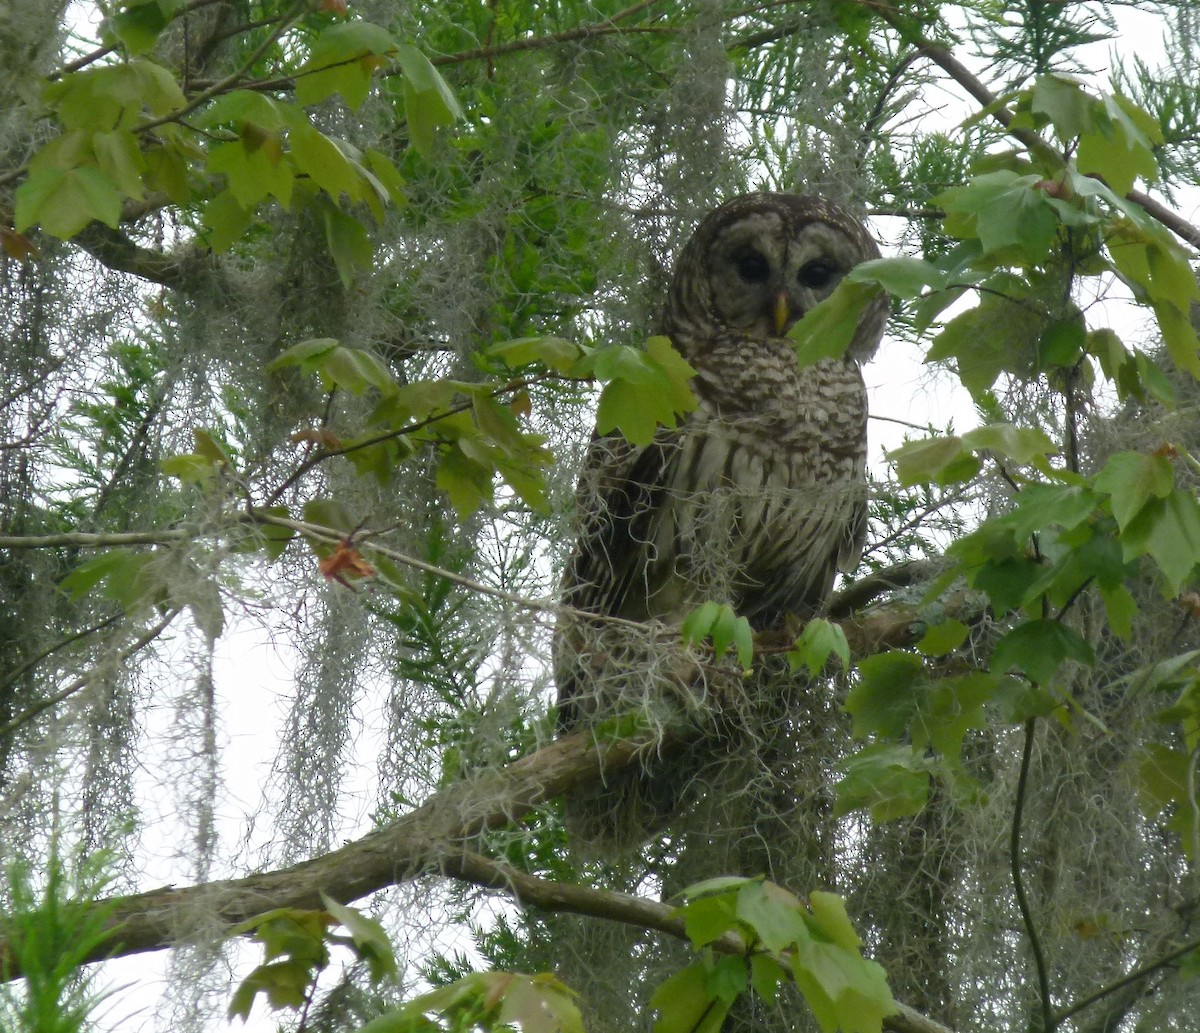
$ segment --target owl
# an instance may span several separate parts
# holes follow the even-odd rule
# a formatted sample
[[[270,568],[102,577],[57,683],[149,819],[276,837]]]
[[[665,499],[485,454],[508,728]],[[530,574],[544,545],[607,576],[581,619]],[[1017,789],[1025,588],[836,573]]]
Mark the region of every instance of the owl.
[[[859,364],[872,356],[882,335],[888,309],[883,295],[866,307],[845,356],[800,368],[788,332],[858,263],[880,256],[866,228],[846,207],[817,197],[761,192],[736,197],[706,215],[684,247],[674,270],[661,329],[697,372],[691,384],[699,405],[677,429],[661,428],[650,445],[635,446],[615,434],[594,438],[578,485],[580,534],[566,565],[560,598],[574,610],[669,629],[706,600],[728,603],[757,630],[777,629],[788,615],[812,616],[827,602],[837,571],[851,571],[860,556],[866,525],[866,394]],[[654,668],[652,636],[629,636],[628,625],[587,620],[567,611],[555,632],[558,731],[565,734],[631,707],[661,702],[669,677]],[[567,798],[565,818],[574,844],[600,852],[658,831],[684,803],[699,758],[674,755],[651,759]]]

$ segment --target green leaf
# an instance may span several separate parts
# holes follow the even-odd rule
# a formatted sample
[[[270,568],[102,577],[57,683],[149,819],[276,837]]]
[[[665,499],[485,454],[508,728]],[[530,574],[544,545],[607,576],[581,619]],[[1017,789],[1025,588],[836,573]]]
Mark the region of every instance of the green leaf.
[[[14,228],[20,233],[38,224],[46,233],[64,240],[72,237],[93,221],[100,221],[115,229],[120,225],[121,195],[112,180],[97,167],[84,166],[70,169],[49,169],[30,174],[15,192]]]
[[[1076,364],[1084,352],[1087,341],[1087,329],[1081,312],[1070,317],[1050,323],[1043,332],[1038,343],[1038,353],[1041,363],[1045,366],[1056,366],[1068,368]]]
[[[1011,255],[1029,264],[1042,263],[1058,231],[1059,215],[1041,188],[1042,178],[1037,174],[1019,175],[1007,168],[973,177],[965,185],[952,188],[933,198],[931,203],[942,207],[949,213],[945,228],[954,235],[965,239],[978,238],[984,254]]]
[[[282,556],[288,545],[296,536],[297,532],[292,528],[265,522],[254,525],[252,532],[246,539],[246,545],[239,545],[239,551],[248,551],[260,549],[264,552],[268,560],[273,562]],[[290,514],[285,505],[258,508],[254,511],[263,515],[288,518]]]
[[[750,982],[755,994],[764,1001],[771,1003],[775,1000],[779,987],[789,974],[779,961],[767,954],[757,953],[750,956]]]
[[[211,481],[218,471],[218,467],[209,457],[195,453],[189,453],[167,457],[161,461],[160,468],[166,476],[173,477],[184,483],[203,484]]]
[[[847,274],[846,279],[858,283],[870,283],[879,286],[889,294],[901,298],[913,298],[921,295],[926,288],[941,290],[946,286],[947,278],[945,273],[936,266],[926,260],[904,257],[895,257],[870,260],[859,264]]]
[[[1164,497],[1151,499],[1122,532],[1120,540],[1126,560],[1148,554],[1157,563],[1172,594],[1178,594],[1200,562],[1200,504],[1189,490],[1177,488]]]
[[[268,363],[267,370],[276,371],[292,366],[298,366],[306,373],[315,372],[330,353],[339,347],[339,340],[332,338],[314,338],[305,340],[290,346]]]
[[[349,107],[356,109],[364,102],[369,92],[374,71],[382,64],[385,56],[398,52],[394,38],[382,27],[364,21],[352,20],[327,27],[318,35],[306,60],[295,78],[297,102],[305,106],[317,104],[339,92]]]
[[[756,880],[748,877],[740,876],[717,876],[689,885],[676,895],[687,901],[694,901],[707,897],[727,895],[739,889],[746,884]]]
[[[320,498],[307,500],[302,511],[303,522],[350,534],[357,528],[359,521],[340,500]]]
[[[102,22],[100,28],[102,38],[110,34],[118,40],[133,54],[141,54],[152,49],[161,33],[170,22],[169,13],[157,0],[145,0],[145,2],[126,4],[127,9],[109,14]]]
[[[134,134],[124,130],[93,134],[92,143],[100,169],[124,196],[141,200],[145,195],[141,176],[146,168],[146,163]]]
[[[271,362],[274,369],[294,364],[300,355],[299,363],[304,371],[318,373],[326,389],[340,388],[361,396],[369,387],[388,394],[398,386],[385,363],[366,349],[345,347],[330,339],[311,339],[289,349]]]
[[[703,896],[688,902],[681,909],[684,919],[686,932],[694,947],[702,947],[718,939],[738,926],[735,898],[730,894],[724,893],[719,895]]]
[[[402,70],[406,117],[413,146],[423,155],[428,155],[432,147],[436,129],[450,124],[465,117],[453,93],[441,75],[420,50],[405,43],[396,49],[396,59]]]
[[[722,1002],[710,991],[707,972],[703,961],[697,961],[669,978],[656,989],[650,1000],[650,1006],[659,1012],[653,1026],[653,1033],[720,1033],[728,1008],[728,1003]]]
[[[697,646],[709,637],[712,641],[714,654],[719,658],[725,655],[731,646],[735,648],[739,662],[744,670],[748,670],[753,660],[753,634],[747,618],[737,616],[730,605],[708,601],[690,612],[683,622],[682,629],[683,641]]]
[[[789,666],[793,673],[806,666],[810,677],[815,678],[824,667],[831,655],[837,655],[843,669],[848,669],[850,662],[849,646],[843,629],[837,624],[823,618],[814,618],[809,621],[787,655]]]
[[[1153,306],[1169,355],[1178,368],[1200,379],[1200,339],[1187,313],[1173,304],[1164,302],[1156,302]]]
[[[391,201],[398,206],[403,206],[408,202],[404,191],[405,181],[391,159],[381,152],[369,147],[364,154],[369,169],[375,180],[384,190]]]
[[[285,121],[281,103],[258,91],[248,90],[233,90],[214,99],[204,110],[197,121],[200,126],[210,129],[225,125],[239,126],[243,123],[250,123],[268,131],[278,131],[284,129]]]
[[[602,349],[586,357],[598,378],[606,383],[597,406],[597,431],[602,434],[617,430],[633,444],[649,444],[659,425],[673,429],[678,424],[677,416],[693,410],[697,403],[688,383],[696,371],[675,351],[668,338],[654,337],[648,340],[645,351],[619,346]]]
[[[203,209],[203,223],[209,230],[206,242],[210,248],[218,252],[227,250],[244,235],[253,222],[253,211],[243,207],[230,190],[223,190],[215,195]]]
[[[288,137],[291,157],[300,172],[310,177],[336,204],[343,193],[352,201],[362,199],[364,182],[354,165],[339,148],[334,141],[307,123],[292,127]]]
[[[946,436],[906,442],[899,448],[886,453],[887,458],[896,464],[897,477],[903,486],[933,482],[944,485],[971,480],[983,465],[959,436]]]
[[[73,600],[78,601],[96,591],[103,597],[113,601],[129,614],[135,614],[164,599],[165,587],[156,568],[156,557],[154,553],[114,550],[103,552],[82,564],[61,580],[60,587]]]
[[[1138,613],[1138,604],[1128,588],[1123,584],[1118,584],[1111,587],[1100,586],[1100,592],[1110,627],[1117,636],[1128,643],[1132,640],[1133,628],[1133,619]]]
[[[848,951],[858,952],[862,942],[849,918],[843,899],[836,894],[824,891],[814,890],[809,894],[809,905],[812,916],[811,929],[830,941]]]
[[[875,743],[850,756],[839,765],[845,775],[836,785],[835,815],[842,816],[858,810],[867,810],[874,821],[883,822],[919,814],[928,800],[931,780],[930,763],[910,746],[885,743]]]
[[[1165,457],[1131,452],[1120,452],[1110,457],[1105,466],[1096,476],[1094,482],[1096,489],[1109,494],[1112,512],[1122,532],[1152,499],[1163,499],[1174,489],[1174,473],[1170,463]]]
[[[510,368],[519,369],[532,363],[538,362],[557,372],[567,374],[575,367],[583,353],[579,345],[558,337],[530,337],[501,342],[487,349],[487,354],[497,358]]]
[[[924,655],[932,657],[944,656],[954,651],[965,642],[970,632],[969,626],[951,618],[928,628],[922,638],[916,644],[916,649]]]
[[[1062,663],[1069,660],[1087,666],[1094,666],[1096,658],[1092,647],[1074,630],[1059,622],[1045,619],[1036,619],[1019,625],[1006,634],[997,644],[993,652],[991,669],[999,675],[1012,668],[1022,671],[1034,682],[1043,686],[1051,681]]]
[[[991,522],[1001,528],[1011,530],[1013,543],[1023,542],[1036,532],[1056,526],[1071,530],[1083,524],[1093,516],[1103,497],[1088,487],[1077,484],[1032,483],[1023,487],[1014,500],[1013,509]]]
[[[271,145],[263,145],[262,139],[251,136],[244,136],[238,140],[214,145],[208,152],[206,166],[208,173],[224,175],[229,191],[244,210],[250,210],[268,195],[276,197],[285,208],[290,206],[296,177],[289,164],[284,161],[281,142],[277,136],[271,137]]]
[[[227,1014],[230,1019],[237,1017],[248,1020],[256,996],[260,993],[264,994],[272,1008],[298,1009],[305,1003],[312,978],[311,968],[305,963],[291,959],[257,966],[238,986],[231,998]]]
[[[822,360],[842,357],[852,342],[860,320],[867,307],[878,297],[878,290],[874,282],[857,282],[848,276],[839,283],[832,293],[796,322],[786,335],[794,341],[799,366],[804,367]]]
[[[807,922],[811,935],[798,941],[790,953],[792,973],[820,1026],[829,1033],[839,1030],[849,1033],[877,1033],[882,1027],[882,1019],[896,1010],[883,969],[875,963],[862,958],[858,948],[859,939],[846,915],[844,903],[835,895],[815,890],[810,896],[810,911]]]
[[[711,631],[714,653],[718,658],[723,657],[728,650],[733,647],[740,665],[745,672],[750,670],[753,659],[753,635],[748,619],[737,615],[730,606],[724,606],[713,623]]]
[[[436,485],[448,496],[453,507],[461,518],[469,516],[494,497],[493,469],[470,458],[459,448],[445,448],[436,475]]]
[[[1171,748],[1155,743],[1144,747],[1138,768],[1138,793],[1143,812],[1152,819],[1165,809],[1174,812],[1166,826],[1178,836],[1184,853],[1193,863],[1198,859],[1194,856],[1194,845],[1200,836],[1196,803],[1188,781],[1192,770],[1192,755],[1189,751]]]
[[[962,436],[963,446],[976,451],[987,451],[1021,465],[1039,465],[1037,461],[1057,452],[1058,448],[1045,432],[1037,428],[1022,428],[1006,423],[993,423],[972,430]]]
[[[652,336],[646,340],[645,352],[657,373],[659,382],[664,382],[667,399],[672,415],[689,413],[694,410],[698,403],[689,383],[697,372],[678,352],[669,338],[664,336]]]
[[[374,258],[374,248],[362,223],[331,205],[323,205],[321,213],[325,228],[328,245],[343,285],[347,289],[352,289],[357,273],[370,269]]]
[[[1100,176],[1117,194],[1124,195],[1131,192],[1139,176],[1148,182],[1158,181],[1158,168],[1154,153],[1154,144],[1148,133],[1149,129],[1160,143],[1161,137],[1156,123],[1137,117],[1144,114],[1126,100],[1124,104],[1109,95],[1102,100],[1102,108],[1098,109],[1094,127],[1081,134],[1075,161],[1082,174]]]
[[[1062,143],[1070,143],[1094,123],[1097,100],[1086,94],[1078,83],[1073,80],[1053,74],[1044,74],[1037,77],[1031,92],[1031,107],[1033,111],[1046,114],[1049,118]]]
[[[505,991],[496,1020],[497,1026],[507,1028],[519,1026],[523,1033],[583,1033],[582,1018],[566,986],[549,973],[534,975],[514,974]]]
[[[967,733],[974,729],[985,729],[988,725],[983,705],[990,703],[1006,683],[1002,675],[975,671],[960,675],[941,678],[930,683],[919,701],[919,708],[910,732],[913,749],[921,749],[928,745],[949,762],[951,770],[959,769],[962,744]]]
[[[397,973],[397,966],[390,941],[379,922],[364,915],[356,909],[338,903],[321,891],[320,896],[325,909],[344,927],[350,932],[359,959],[367,961],[372,981],[378,981],[384,977]]]
[[[738,891],[736,901],[736,916],[770,952],[778,954],[797,942],[808,937],[808,929],[802,915],[802,905],[796,897],[781,887],[757,879],[745,885]]]
[[[847,695],[844,708],[853,718],[853,734],[860,738],[876,733],[895,738],[904,735],[916,710],[918,690],[925,678],[924,661],[918,655],[898,650],[865,657],[858,664],[860,678]]]

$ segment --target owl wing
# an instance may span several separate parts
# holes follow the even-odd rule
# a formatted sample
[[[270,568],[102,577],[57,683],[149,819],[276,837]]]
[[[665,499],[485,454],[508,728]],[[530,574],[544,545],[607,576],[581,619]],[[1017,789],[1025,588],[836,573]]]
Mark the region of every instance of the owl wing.
[[[580,536],[564,577],[564,601],[577,608],[605,615],[622,616],[633,585],[647,573],[648,543],[654,540],[658,523],[662,520],[673,466],[679,454],[680,431],[661,429],[648,445],[636,445],[616,434],[594,436],[578,486],[579,509],[585,516]],[[643,584],[639,594],[644,598],[648,592]]]

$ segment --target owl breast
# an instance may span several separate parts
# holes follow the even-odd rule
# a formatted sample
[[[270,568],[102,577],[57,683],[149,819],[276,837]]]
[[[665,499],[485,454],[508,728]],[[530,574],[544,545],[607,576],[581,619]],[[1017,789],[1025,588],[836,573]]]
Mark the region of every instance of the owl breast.
[[[826,600],[837,570],[848,570],[857,562],[864,527],[865,393],[857,363],[832,359],[797,371],[794,352],[786,341],[731,339],[711,350],[709,362],[695,384],[700,404],[677,441],[656,526],[647,544],[646,589],[647,613],[677,621],[706,599],[729,601],[759,629],[778,624],[787,613],[810,614]],[[753,362],[747,360],[746,348],[754,348]]]

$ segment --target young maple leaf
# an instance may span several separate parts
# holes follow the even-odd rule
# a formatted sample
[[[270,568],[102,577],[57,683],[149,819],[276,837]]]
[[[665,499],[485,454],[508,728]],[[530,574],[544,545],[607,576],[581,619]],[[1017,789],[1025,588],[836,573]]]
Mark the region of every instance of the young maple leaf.
[[[350,538],[344,538],[329,555],[318,562],[318,570],[328,579],[334,580],[353,591],[353,586],[347,578],[352,577],[370,578],[376,576],[376,570],[361,554]]]

